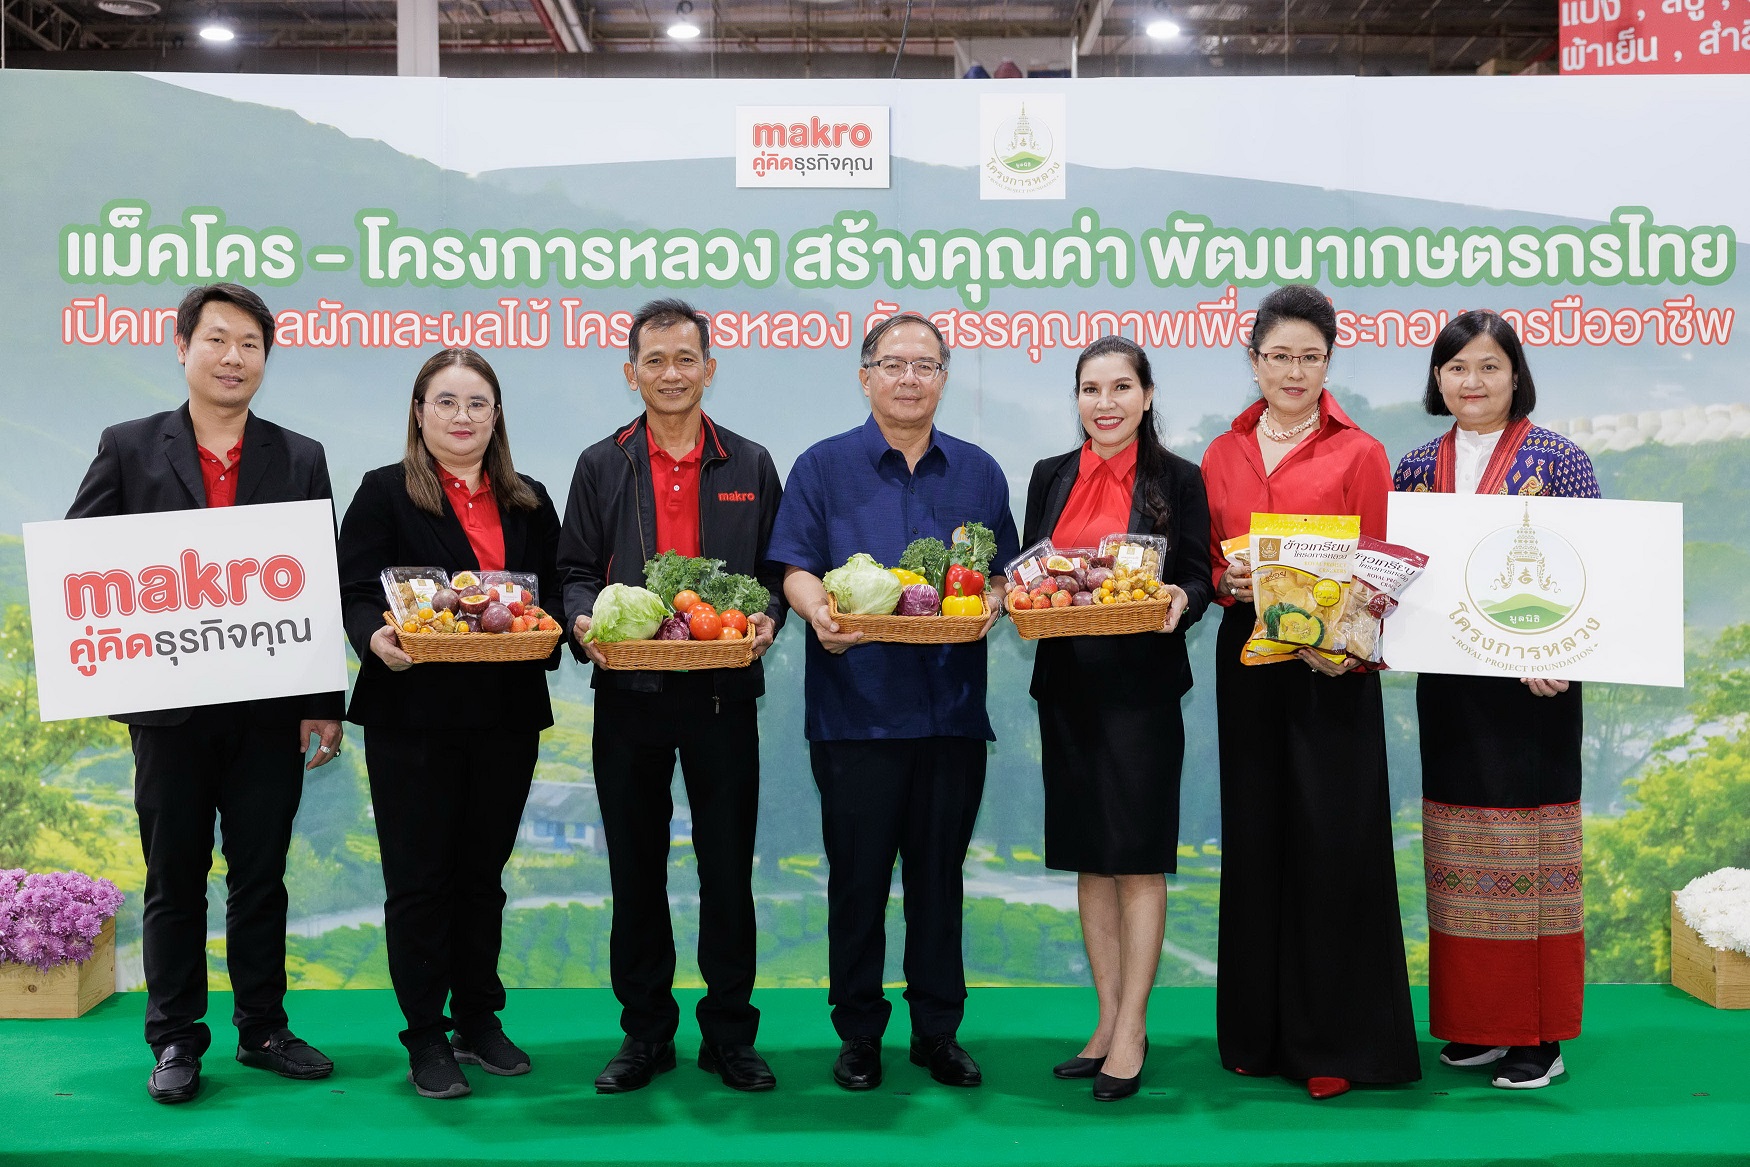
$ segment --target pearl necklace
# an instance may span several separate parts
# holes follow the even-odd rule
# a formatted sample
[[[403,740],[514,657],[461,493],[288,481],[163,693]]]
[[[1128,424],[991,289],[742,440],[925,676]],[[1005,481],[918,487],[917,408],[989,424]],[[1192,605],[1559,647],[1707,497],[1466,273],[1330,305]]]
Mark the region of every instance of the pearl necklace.
[[[1311,414],[1303,421],[1286,430],[1276,430],[1272,424],[1270,412],[1268,408],[1261,414],[1258,423],[1258,429],[1267,439],[1280,443],[1286,443],[1313,428],[1320,419],[1319,410],[1315,407]]]

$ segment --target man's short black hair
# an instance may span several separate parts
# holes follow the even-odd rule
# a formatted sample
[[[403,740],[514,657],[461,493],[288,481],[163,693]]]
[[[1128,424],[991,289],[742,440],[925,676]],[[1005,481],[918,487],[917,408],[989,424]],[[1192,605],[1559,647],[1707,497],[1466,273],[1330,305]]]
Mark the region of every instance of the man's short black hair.
[[[923,325],[933,335],[939,347],[942,368],[946,371],[950,360],[949,348],[939,327],[926,317],[916,312],[901,312],[883,321],[868,331],[861,346],[860,359],[864,367],[869,364],[882,338],[896,327],[905,324]]]
[[[186,346],[192,341],[194,331],[205,305],[216,301],[235,305],[253,317],[262,331],[264,359],[274,343],[275,321],[273,315],[259,295],[236,283],[218,283],[190,288],[177,308],[175,336]]]
[[[637,364],[640,347],[640,333],[644,327],[666,328],[690,321],[697,328],[702,360],[710,360],[710,319],[686,301],[674,298],[651,300],[636,311],[629,333],[628,347],[630,363]]]

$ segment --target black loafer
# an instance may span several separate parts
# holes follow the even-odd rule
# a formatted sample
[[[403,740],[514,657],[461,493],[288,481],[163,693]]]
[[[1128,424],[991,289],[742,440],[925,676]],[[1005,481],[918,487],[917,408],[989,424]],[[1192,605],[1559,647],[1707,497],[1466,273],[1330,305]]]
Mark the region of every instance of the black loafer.
[[[407,1078],[420,1096],[433,1099],[452,1099],[470,1095],[471,1087],[457,1062],[453,1048],[446,1042],[439,1041],[410,1051],[410,1067]]]
[[[910,1060],[915,1065],[928,1068],[932,1078],[941,1084],[959,1087],[976,1087],[982,1084],[982,1072],[975,1060],[961,1047],[953,1033],[912,1037],[910,1045]]]
[[[834,1081],[842,1088],[853,1091],[869,1090],[881,1086],[883,1074],[878,1038],[864,1036],[844,1041],[833,1068]]]
[[[314,1080],[328,1077],[333,1071],[332,1061],[285,1028],[272,1034],[264,1047],[238,1046],[236,1060],[247,1066],[268,1070],[282,1077],[299,1080]]]
[[[148,1093],[153,1100],[168,1104],[182,1103],[193,1099],[199,1091],[201,1062],[192,1045],[172,1044],[161,1052],[148,1081]]]
[[[718,1074],[724,1084],[735,1090],[746,1092],[759,1092],[774,1089],[776,1080],[765,1059],[749,1044],[714,1044],[707,1041],[701,1043],[697,1064],[701,1070]]]
[[[1052,1070],[1053,1075],[1060,1079],[1087,1079],[1097,1076],[1106,1061],[1105,1057],[1091,1058],[1076,1056],[1059,1063]]]
[[[494,1029],[467,1038],[458,1032],[451,1041],[454,1060],[460,1063],[478,1065],[489,1074],[500,1076],[515,1076],[529,1073],[531,1066],[530,1056],[506,1037],[501,1029]]]
[[[658,1043],[647,1042],[627,1037],[623,1041],[618,1051],[595,1081],[596,1092],[606,1094],[630,1092],[647,1086],[656,1074],[674,1069],[676,1065],[675,1047],[672,1040]]]

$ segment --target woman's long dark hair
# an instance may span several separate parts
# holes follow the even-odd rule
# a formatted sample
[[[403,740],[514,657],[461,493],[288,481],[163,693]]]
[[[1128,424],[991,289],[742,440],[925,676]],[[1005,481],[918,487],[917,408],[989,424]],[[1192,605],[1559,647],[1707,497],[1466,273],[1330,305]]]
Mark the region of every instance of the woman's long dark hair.
[[[424,444],[420,426],[420,413],[430,381],[445,368],[462,366],[478,374],[491,387],[495,408],[493,431],[481,463],[500,507],[513,510],[534,510],[540,506],[536,493],[516,474],[510,452],[499,383],[492,366],[477,352],[468,348],[447,348],[430,357],[417,373],[412,392],[403,465],[407,492],[416,507],[433,515],[443,515],[444,491],[434,469],[435,459]]]
[[[1152,402],[1143,414],[1137,433],[1138,448],[1136,466],[1137,483],[1141,487],[1142,515],[1149,527],[1149,533],[1165,533],[1170,515],[1170,504],[1165,487],[1169,454],[1158,433],[1154,406]],[[1143,349],[1127,338],[1116,335],[1102,336],[1082,351],[1076,363],[1074,393],[1079,396],[1082,370],[1088,360],[1107,355],[1119,355],[1130,363],[1141,387],[1147,391],[1155,388],[1150,360]],[[1083,441],[1092,440],[1084,425],[1081,430]]]

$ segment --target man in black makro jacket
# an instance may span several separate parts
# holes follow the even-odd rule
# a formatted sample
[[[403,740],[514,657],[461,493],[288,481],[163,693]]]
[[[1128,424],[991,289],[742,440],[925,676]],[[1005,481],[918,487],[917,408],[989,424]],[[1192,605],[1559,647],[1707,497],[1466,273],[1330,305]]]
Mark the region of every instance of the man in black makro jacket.
[[[681,300],[657,300],[639,309],[630,329],[625,377],[646,406],[642,417],[581,453],[570,489],[557,556],[575,653],[596,663],[592,762],[610,863],[614,918],[609,961],[626,1040],[595,1082],[601,1094],[637,1090],[674,1065],[679,1012],[671,990],[676,962],[667,895],[673,769],[678,751],[693,822],[692,838],[700,885],[698,965],[708,988],[696,1011],[702,1037],[698,1065],[739,1091],[771,1090],[776,1081],[754,1044],[760,1013],[750,1004],[756,965],[755,913],[751,885],[759,786],[757,699],[764,691],[761,661],[784,617],[781,577],[763,562],[782,488],[766,449],[714,424],[701,409],[717,363],[709,355],[709,319]],[[725,561],[725,571],[756,576],[772,591],[767,611],[747,614],[755,659],[747,668],[670,672],[605,670],[596,645],[581,643],[600,591],[610,582],[643,586],[645,562],[666,550]]]
[[[339,753],[344,692],[336,692],[116,715],[129,726],[135,761],[135,799],[146,866],[142,961],[148,990],[145,1035],[158,1060],[147,1086],[152,1098],[167,1103],[188,1101],[199,1091],[200,1058],[207,1050],[206,888],[217,816],[225,861],[227,958],[239,1038],[237,1061],[293,1079],[321,1079],[333,1071],[330,1060],[291,1033],[284,1007],[287,898],[283,875],[305,770],[325,764]],[[332,498],[322,445],[253,415],[249,405],[261,385],[274,333],[274,318],[258,295],[233,283],[190,289],[177,310],[176,347],[188,385],[189,401],[178,409],[106,428],[67,519]],[[312,736],[320,740],[305,764]]]

